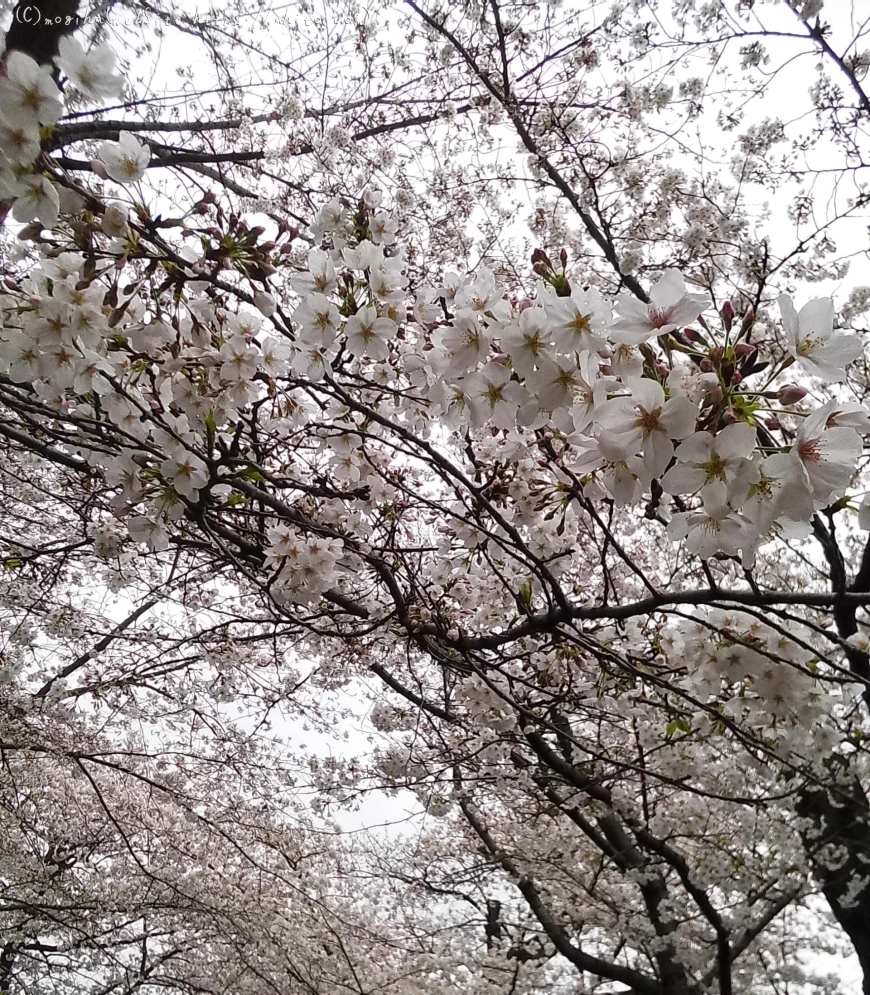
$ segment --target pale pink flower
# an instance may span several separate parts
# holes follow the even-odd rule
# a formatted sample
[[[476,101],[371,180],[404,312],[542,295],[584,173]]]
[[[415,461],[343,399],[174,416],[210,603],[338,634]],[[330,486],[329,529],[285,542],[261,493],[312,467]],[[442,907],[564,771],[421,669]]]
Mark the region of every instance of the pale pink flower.
[[[504,292],[496,283],[494,275],[489,269],[482,267],[477,272],[472,280],[461,283],[455,293],[455,305],[458,310],[466,308],[479,314],[487,314],[499,321],[507,321],[510,317],[510,306],[504,298]]]
[[[106,141],[100,146],[98,157],[102,163],[108,176],[119,183],[131,183],[142,179],[151,158],[150,149],[128,132],[120,132],[118,143]]]
[[[695,433],[684,441],[676,450],[677,464],[663,476],[662,485],[665,492],[671,494],[691,494],[699,491],[706,512],[713,517],[724,517],[732,508],[737,509],[748,494],[751,485],[758,480],[759,470],[748,458],[756,446],[756,429],[744,422],[739,422],[723,428],[716,436],[707,431]]]
[[[99,103],[106,99],[119,97],[124,86],[122,78],[114,74],[115,54],[107,45],[99,45],[86,52],[80,42],[72,35],[63,35],[58,44],[58,53],[54,61],[75,87],[93,102]]]
[[[658,336],[671,332],[696,320],[710,303],[707,294],[688,293],[682,275],[675,269],[668,269],[650,291],[650,304],[645,304],[626,291],[620,294],[616,302],[616,309],[619,317],[611,329],[611,337],[616,343],[639,344],[653,336]]]
[[[395,337],[397,329],[396,324],[388,318],[379,317],[375,307],[369,306],[362,308],[349,318],[345,327],[348,348],[357,358],[366,355],[378,362],[388,359],[389,351],[387,343]]]
[[[833,327],[835,313],[832,301],[828,298],[810,301],[797,313],[790,297],[783,294],[777,299],[782,314],[783,330],[789,352],[806,372],[830,383],[842,382],[846,377],[845,367],[863,354],[863,345],[856,335],[834,334]]]
[[[220,380],[232,382],[239,379],[251,379],[256,372],[260,357],[258,351],[250,346],[243,335],[234,335],[220,347],[220,356],[223,361],[220,370]]]
[[[0,114],[10,125],[31,129],[35,123],[52,127],[59,120],[62,108],[59,91],[52,78],[49,67],[38,65],[32,58],[17,50],[9,53],[6,63],[6,75],[0,78]]]
[[[721,517],[709,515],[706,511],[698,511],[675,514],[666,531],[670,539],[677,541],[685,538],[688,550],[703,559],[708,559],[718,553],[733,556],[738,555],[754,541],[756,533],[751,522],[740,513],[732,513]]]
[[[649,479],[660,476],[667,467],[674,454],[673,440],[685,439],[695,430],[697,418],[697,406],[684,397],[677,396],[666,400],[662,387],[654,381],[638,378],[629,380],[627,385],[631,392],[630,396],[618,397],[603,404],[596,420],[599,427],[598,439],[602,454],[609,460],[619,461],[642,452],[644,468]]]
[[[179,495],[190,498],[195,498],[200,490],[207,484],[209,474],[205,463],[195,455],[179,447],[160,463],[160,473],[172,486]]]
[[[23,166],[28,166],[38,158],[40,151],[40,138],[35,119],[28,124],[14,124],[5,120],[2,111],[0,111],[0,150],[12,164]]]
[[[253,304],[264,317],[271,317],[275,312],[277,308],[277,304],[274,297],[268,292],[258,290],[253,293]]]
[[[384,212],[378,212],[372,218],[370,222],[371,240],[378,245],[392,245],[396,240],[396,236],[398,229],[398,222],[389,215]]]
[[[496,428],[508,430],[516,427],[518,409],[530,400],[527,390],[515,380],[511,380],[511,373],[503,366],[496,363],[488,363],[481,371],[467,378],[463,383],[464,396],[472,415],[472,423],[479,427],[490,423]]]
[[[452,324],[436,333],[433,337],[434,342],[448,357],[447,373],[452,374],[464,374],[476,368],[485,357],[489,347],[489,341],[477,319],[475,313],[469,310],[457,312]]]
[[[308,253],[307,263],[308,267],[307,271],[293,274],[290,279],[291,287],[302,296],[313,293],[329,295],[337,288],[337,283],[335,267],[330,255],[326,251],[315,248]]]
[[[541,368],[547,360],[551,359],[549,347],[550,337],[550,323],[544,310],[537,307],[530,307],[521,312],[515,322],[506,327],[500,337],[501,348],[510,356],[513,369],[522,377],[529,378],[536,368]]]
[[[47,229],[52,229],[57,222],[59,211],[59,198],[57,190],[52,182],[41,174],[32,174],[22,178],[19,183],[17,196],[12,211],[14,219],[19,222],[26,223],[37,220]]]
[[[127,522],[128,531],[135,541],[146,543],[153,552],[165,551],[169,545],[169,534],[163,522],[158,520],[154,520],[145,516],[133,516]]]
[[[299,341],[309,346],[330,347],[335,340],[341,327],[341,317],[337,307],[324,294],[312,293],[306,297],[293,314],[293,320],[298,326]]]
[[[801,424],[791,453],[800,461],[804,478],[812,494],[816,507],[821,507],[833,499],[841,497],[848,486],[863,448],[861,437],[853,429],[842,427],[826,428],[828,417],[836,407],[836,401],[831,401],[805,418]]]
[[[611,317],[610,308],[595,288],[584,290],[576,287],[567,298],[552,296],[545,302],[546,311],[551,319],[552,335],[556,348],[562,352],[596,352],[606,345],[606,331]]]

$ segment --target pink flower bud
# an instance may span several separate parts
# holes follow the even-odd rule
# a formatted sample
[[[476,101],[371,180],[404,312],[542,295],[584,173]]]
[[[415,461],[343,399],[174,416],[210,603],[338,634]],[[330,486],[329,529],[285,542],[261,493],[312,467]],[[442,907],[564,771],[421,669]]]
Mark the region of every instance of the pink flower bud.
[[[722,416],[722,421],[727,425],[734,424],[739,420],[737,416],[733,410],[729,409],[724,412]]]
[[[521,312],[533,307],[533,302],[528,298],[524,298],[519,302],[518,306],[518,310]]]
[[[779,389],[777,396],[777,400],[784,405],[792,405],[797,403],[803,399],[807,394],[807,389],[793,384],[788,384]]]
[[[739,358],[744,358],[756,351],[755,347],[748,343],[742,342],[737,344],[734,348],[735,355]]]
[[[720,311],[720,314],[725,330],[730,331],[735,314],[734,308],[732,302],[726,299]]]
[[[771,431],[779,431],[783,429],[783,425],[778,418],[774,417],[770,417],[765,420],[765,424],[767,428]]]

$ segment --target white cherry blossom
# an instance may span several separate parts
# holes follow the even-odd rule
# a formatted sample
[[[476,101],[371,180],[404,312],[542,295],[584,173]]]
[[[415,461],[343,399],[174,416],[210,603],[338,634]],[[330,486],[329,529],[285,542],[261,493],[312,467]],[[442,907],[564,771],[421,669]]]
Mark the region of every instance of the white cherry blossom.
[[[358,357],[365,355],[379,362],[387,359],[389,352],[387,343],[394,339],[397,329],[396,324],[388,318],[378,316],[377,310],[373,305],[361,309],[349,318],[345,326],[348,348]]]
[[[335,267],[330,254],[320,249],[312,249],[308,254],[307,264],[309,268],[307,272],[292,274],[290,282],[294,290],[301,295],[316,294],[328,295],[335,291],[337,284]]]
[[[370,228],[372,240],[376,245],[391,245],[395,243],[398,229],[398,224],[397,220],[384,212],[377,212],[370,221]]]
[[[536,368],[540,368],[553,357],[550,342],[552,333],[550,320],[544,310],[538,307],[530,307],[523,310],[515,321],[504,328],[500,335],[501,348],[510,356],[513,369],[524,378],[531,377]]]
[[[755,462],[759,476],[751,486],[741,510],[753,523],[759,537],[768,535],[776,522],[784,518],[794,522],[810,521],[814,510],[812,492],[800,461],[791,453],[775,453]]]
[[[442,350],[447,360],[446,370],[448,374],[464,374],[476,368],[484,359],[489,348],[489,340],[485,333],[474,312],[469,309],[457,313],[451,325],[432,336],[436,346]]]
[[[21,166],[28,166],[38,158],[40,151],[40,136],[34,120],[25,124],[11,123],[4,118],[2,110],[0,110],[0,150],[11,163]]]
[[[846,378],[845,367],[863,354],[863,345],[856,335],[834,334],[833,327],[835,314],[832,300],[826,298],[808,302],[798,314],[790,297],[784,294],[777,299],[782,314],[783,330],[789,352],[806,372],[829,383],[838,383]]]
[[[260,356],[259,352],[254,348],[250,346],[244,336],[239,334],[233,336],[220,348],[220,356],[223,360],[220,370],[220,379],[232,382],[241,379],[251,379],[256,372]]]
[[[466,401],[472,413],[473,424],[480,426],[491,423],[495,428],[507,430],[516,426],[518,409],[529,401],[528,391],[519,383],[511,379],[511,375],[505,366],[489,361],[479,373],[473,374],[464,381],[462,385]]]
[[[178,494],[190,498],[195,498],[198,492],[206,485],[209,476],[206,464],[198,457],[192,453],[177,446],[170,449],[169,454],[160,464],[161,475],[170,483]]]
[[[274,377],[286,375],[290,353],[290,347],[288,343],[270,336],[266,336],[260,342],[261,355],[258,366],[269,376]]]
[[[121,132],[117,143],[108,141],[101,144],[98,157],[109,177],[121,184],[131,183],[141,180],[144,176],[151,159],[150,148],[128,132]]]
[[[58,122],[62,108],[59,91],[52,78],[50,68],[39,65],[22,51],[11,51],[6,59],[4,76],[0,77],[0,116],[11,126],[31,130],[35,121],[42,125],[52,126]]]
[[[759,469],[749,459],[756,446],[756,429],[744,422],[739,422],[725,427],[714,436],[709,432],[698,432],[683,441],[676,450],[677,464],[666,472],[662,480],[662,488],[668,494],[691,494],[699,491],[707,514],[713,517],[724,517],[732,509],[739,509],[751,486],[758,481]]]
[[[32,174],[22,178],[19,182],[16,199],[12,211],[14,219],[24,224],[37,219],[47,230],[53,228],[57,222],[59,210],[59,197],[55,185],[43,174]]]
[[[277,308],[277,303],[273,295],[265,291],[257,290],[253,295],[253,304],[264,317],[271,317],[275,312]]]
[[[660,476],[666,469],[674,454],[673,441],[687,438],[694,431],[698,407],[684,397],[677,396],[666,400],[662,387],[654,381],[635,378],[626,383],[631,395],[615,398],[602,405],[597,422],[599,427],[598,438],[602,453],[608,460],[619,461],[642,452],[644,468],[649,479]]]
[[[855,469],[855,463],[863,448],[861,437],[853,429],[842,427],[826,428],[827,419],[836,406],[836,401],[831,401],[803,419],[791,452],[801,465],[804,479],[811,490],[816,507],[821,507],[836,495],[847,488]]]
[[[703,559],[708,559],[719,553],[730,556],[737,556],[754,541],[756,534],[751,521],[740,513],[731,513],[724,515],[711,515],[705,510],[675,514],[667,529],[668,536],[675,541],[685,539],[688,550]]]
[[[376,245],[368,239],[360,241],[356,246],[346,246],[342,248],[342,257],[346,265],[352,269],[363,271],[377,269],[384,264],[384,250],[380,245]]]
[[[106,45],[97,45],[87,52],[78,40],[73,35],[62,35],[58,44],[58,54],[55,58],[54,62],[84,96],[97,103],[120,96],[123,86],[123,79],[114,72],[116,58],[114,52]]]
[[[610,334],[614,341],[627,344],[639,344],[654,336],[662,335],[676,330],[696,320],[709,304],[709,297],[705,294],[691,293],[687,291],[682,275],[675,269],[668,269],[650,291],[650,304],[645,304],[627,292],[622,292],[616,300],[617,319],[611,327]]]
[[[599,291],[594,288],[585,289],[573,288],[569,297],[561,298],[554,295],[546,299],[544,306],[552,321],[552,335],[556,348],[563,352],[596,352],[606,346],[606,335],[611,319],[610,309]]]
[[[296,309],[293,314],[293,320],[299,327],[299,338],[304,345],[329,348],[335,341],[341,326],[341,317],[337,307],[324,294],[312,293]]]
[[[127,519],[127,528],[132,538],[137,542],[146,543],[151,550],[155,552],[163,551],[169,548],[170,542],[169,532],[166,526],[161,520],[143,515],[136,515]]]
[[[477,314],[482,315],[490,314],[497,321],[507,321],[510,316],[510,305],[504,298],[504,291],[497,285],[492,271],[485,267],[481,267],[470,281],[462,284],[455,294],[454,301],[457,310],[467,309]]]

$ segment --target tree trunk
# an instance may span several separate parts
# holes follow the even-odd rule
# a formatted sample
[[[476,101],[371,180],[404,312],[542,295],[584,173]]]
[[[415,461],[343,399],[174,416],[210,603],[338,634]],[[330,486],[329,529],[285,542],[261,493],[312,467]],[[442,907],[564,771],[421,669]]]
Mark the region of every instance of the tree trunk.
[[[850,771],[848,758],[834,755],[828,763],[832,776],[832,784],[824,787],[815,785],[805,787],[801,792],[796,809],[798,815],[812,822],[802,831],[802,839],[817,879],[835,917],[852,942],[862,970],[864,995],[870,995],[870,804],[856,776]]]

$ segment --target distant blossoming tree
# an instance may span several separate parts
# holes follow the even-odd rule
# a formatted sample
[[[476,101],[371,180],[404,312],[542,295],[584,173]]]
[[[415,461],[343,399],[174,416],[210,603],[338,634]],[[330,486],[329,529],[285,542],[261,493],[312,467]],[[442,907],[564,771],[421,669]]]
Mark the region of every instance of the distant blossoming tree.
[[[61,36],[49,59],[10,49],[0,79],[0,194],[8,220],[0,305],[0,437],[3,441],[0,603],[0,992],[447,992],[636,992],[644,995],[847,990],[813,954],[855,955],[870,993],[870,804],[866,795],[870,673],[866,359],[859,321],[870,299],[859,287],[843,303],[803,285],[847,273],[829,232],[867,205],[857,172],[870,115],[859,24],[845,46],[819,3],[769,3],[770,28],[751,4],[677,4],[664,22],[641,1],[598,10],[467,4],[446,10],[408,3],[376,12],[408,34],[401,53],[352,6],[330,5],[331,23],[301,7],[288,85],[241,105],[240,29],[142,4],[160,27],[206,43],[226,92],[208,117],[203,81],[188,80],[192,118],[143,112],[122,19]],[[831,216],[817,219],[811,192],[791,199],[796,248],[764,235],[744,183],[775,188],[784,174],[830,182],[828,166],[771,158],[786,124],[743,119],[732,88],[718,97],[688,70],[738,49],[740,66],[721,71],[753,95],[775,54],[798,40],[842,82],[815,75],[811,96],[821,138],[840,151]],[[417,797],[419,825],[411,840],[333,835],[335,812],[371,793]],[[496,153],[505,134],[520,141],[535,199],[531,231],[554,248],[513,257],[515,182]],[[712,110],[740,148],[736,182],[710,181],[707,150],[694,151],[682,132]],[[362,700],[373,745],[324,760],[298,740],[348,723]],[[363,66],[372,89],[307,100],[323,46],[335,65]],[[251,73],[278,64],[261,30],[246,41]]]

